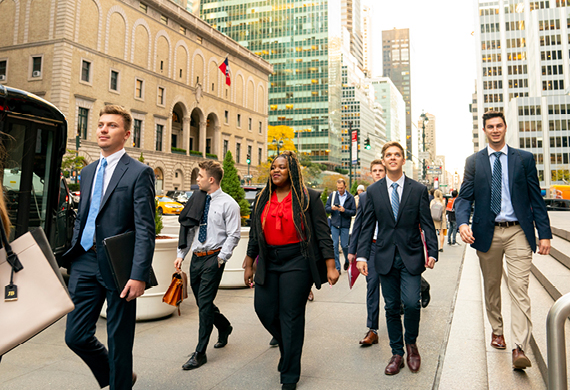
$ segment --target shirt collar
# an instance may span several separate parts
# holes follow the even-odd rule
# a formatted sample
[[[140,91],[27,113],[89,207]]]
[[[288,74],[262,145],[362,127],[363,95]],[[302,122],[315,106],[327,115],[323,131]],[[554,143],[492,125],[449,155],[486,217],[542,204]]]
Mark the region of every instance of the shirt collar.
[[[403,189],[405,178],[405,174],[401,174],[403,175],[396,181],[395,182],[396,183],[398,184],[398,187]],[[394,182],[390,179],[388,178],[390,177],[386,176],[387,187],[390,188]]]
[[[506,143],[500,151],[502,154],[507,155],[508,155],[508,146]],[[488,146],[487,149],[489,157],[494,153],[496,152],[496,151]]]
[[[222,187],[218,188],[219,189],[213,192],[214,193],[209,194],[211,199],[213,199],[217,197],[222,194],[222,192],[221,188]]]
[[[119,161],[126,152],[124,148],[120,150],[107,157],[104,157],[101,153],[100,158],[100,159],[105,158],[107,162],[107,166],[115,164]]]
[[[347,195],[347,191],[345,190],[343,195],[339,194],[341,193],[337,191],[339,197],[346,197]]]

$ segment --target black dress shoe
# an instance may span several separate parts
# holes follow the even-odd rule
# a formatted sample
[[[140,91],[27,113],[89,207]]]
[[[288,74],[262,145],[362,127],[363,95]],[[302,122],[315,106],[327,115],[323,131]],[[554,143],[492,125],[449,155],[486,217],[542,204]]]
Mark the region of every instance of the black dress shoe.
[[[269,345],[273,347],[278,346],[279,342],[278,344],[277,338],[276,340],[273,336],[269,344]]]
[[[421,291],[421,304],[422,308],[426,308],[427,307],[429,303],[431,298],[430,295],[430,287],[428,286],[427,288]]]
[[[282,390],[295,390],[296,388],[296,383],[286,383],[282,384]]]
[[[137,374],[134,372],[132,372],[132,386],[134,386],[137,380]]]
[[[223,331],[219,331],[218,341],[214,346],[214,348],[223,348],[228,342],[228,338],[231,333],[232,333],[233,327],[230,325],[228,328]]]
[[[205,353],[201,353],[195,352],[190,356],[190,359],[182,366],[183,370],[190,370],[198,368],[207,362],[207,357]]]
[[[347,271],[349,267],[349,262],[345,262],[344,265],[344,270]]]

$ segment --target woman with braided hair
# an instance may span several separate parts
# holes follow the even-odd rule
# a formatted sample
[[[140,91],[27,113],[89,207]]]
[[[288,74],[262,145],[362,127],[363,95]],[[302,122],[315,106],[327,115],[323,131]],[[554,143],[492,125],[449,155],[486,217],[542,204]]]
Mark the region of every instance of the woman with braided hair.
[[[300,376],[302,347],[304,341],[305,311],[308,293],[314,283],[318,290],[323,283],[335,284],[340,276],[335,267],[333,245],[324,208],[318,192],[306,188],[303,182],[300,163],[293,152],[285,151],[273,160],[267,185],[258,195],[254,206],[245,266],[244,280],[246,285],[251,286],[255,283],[254,307],[261,323],[278,342],[281,355],[278,367],[281,377],[282,389],[295,389]],[[255,276],[252,268],[254,260],[259,255]]]

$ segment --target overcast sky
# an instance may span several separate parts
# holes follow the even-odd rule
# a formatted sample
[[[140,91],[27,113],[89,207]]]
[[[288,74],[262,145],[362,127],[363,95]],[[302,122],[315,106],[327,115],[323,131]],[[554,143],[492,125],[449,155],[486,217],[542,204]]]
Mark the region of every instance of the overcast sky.
[[[474,24],[476,11],[472,0],[410,0],[406,1],[364,0],[364,4],[370,5],[374,13],[374,74],[382,76],[382,30],[397,28],[409,28],[412,49],[411,58],[412,121],[417,122],[423,110],[436,116],[437,155],[446,155],[446,169],[451,172],[458,171],[462,176],[465,158],[473,153],[472,135],[472,118],[469,108],[474,90],[476,76]]]

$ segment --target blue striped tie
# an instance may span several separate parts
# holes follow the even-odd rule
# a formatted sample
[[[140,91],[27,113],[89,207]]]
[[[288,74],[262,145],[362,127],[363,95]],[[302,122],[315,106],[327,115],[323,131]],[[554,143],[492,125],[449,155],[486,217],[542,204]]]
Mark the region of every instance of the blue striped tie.
[[[502,187],[502,165],[500,159],[502,152],[494,152],[493,154],[496,158],[494,163],[493,170],[491,188],[491,209],[495,215],[499,214],[501,210]]]
[[[198,239],[200,243],[204,243],[206,241],[207,233],[207,226],[208,216],[210,205],[211,196],[207,194],[204,209],[201,221],[200,223]]]
[[[103,157],[97,173],[97,175],[95,183],[87,220],[84,228],[81,240],[81,246],[87,251],[94,245],[95,225],[95,221],[99,211],[102,197],[103,189],[104,172],[107,165],[107,160]]]
[[[391,203],[394,215],[395,220],[397,220],[398,213],[399,209],[399,196],[397,191],[398,185],[397,183],[393,183],[391,186],[393,189],[391,197]]]

